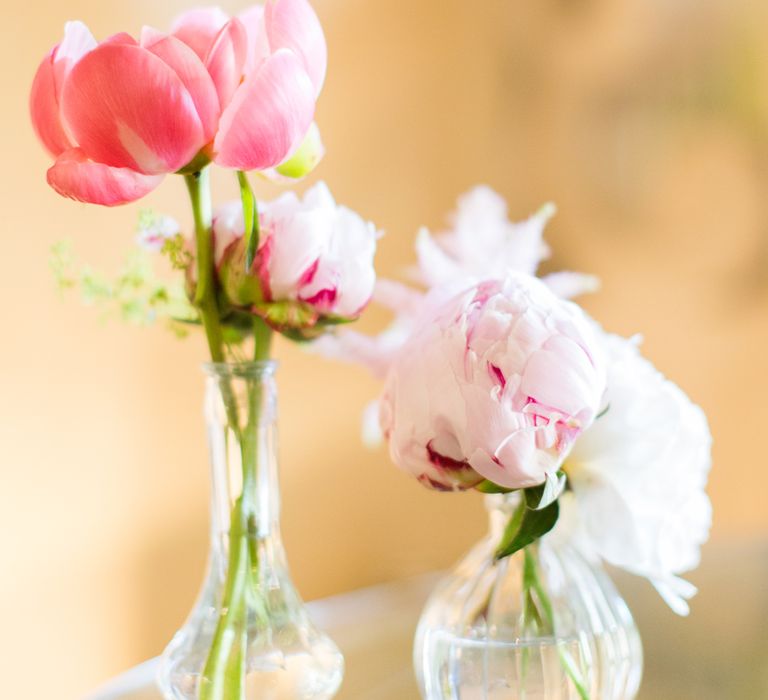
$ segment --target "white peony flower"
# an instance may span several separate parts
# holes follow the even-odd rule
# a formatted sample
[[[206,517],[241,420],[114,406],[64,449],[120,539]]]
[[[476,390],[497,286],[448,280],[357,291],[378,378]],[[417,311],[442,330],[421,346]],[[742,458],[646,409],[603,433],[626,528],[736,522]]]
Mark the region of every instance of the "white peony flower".
[[[491,279],[503,279],[510,271],[535,275],[540,263],[550,255],[550,250],[543,238],[544,227],[556,212],[554,204],[547,204],[527,220],[517,223],[509,220],[507,204],[502,197],[487,186],[478,186],[459,197],[457,210],[450,217],[452,226],[449,231],[433,236],[425,227],[418,232],[416,243],[418,262],[417,279],[430,288],[464,279],[475,281]],[[580,273],[566,272],[546,276],[542,278],[560,296],[568,298],[584,293],[595,291],[599,285],[597,278]]]
[[[572,491],[561,496],[562,516],[557,529],[572,537],[588,555],[600,557],[611,564],[648,578],[675,612],[684,615],[688,613],[687,599],[696,593],[696,588],[676,575],[696,568],[699,562],[701,545],[707,540],[711,521],[711,506],[705,490],[711,459],[711,437],[705,415],[677,386],[668,380],[640,355],[637,342],[602,332],[608,367],[607,410],[577,440],[565,464]]]

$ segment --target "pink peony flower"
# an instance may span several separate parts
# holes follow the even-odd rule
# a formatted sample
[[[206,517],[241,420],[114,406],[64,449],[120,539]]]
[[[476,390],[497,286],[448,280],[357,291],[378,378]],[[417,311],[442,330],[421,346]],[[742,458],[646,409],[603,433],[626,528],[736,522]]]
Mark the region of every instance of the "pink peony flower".
[[[374,226],[346,207],[338,206],[324,183],[317,183],[301,200],[291,191],[272,202],[260,205],[260,233],[259,246],[251,271],[247,274],[244,269],[245,247],[243,239],[244,226],[241,202],[233,202],[216,210],[213,223],[215,262],[228,300],[237,307],[252,307],[280,326],[279,319],[268,314],[277,312],[277,304],[290,303],[282,307],[291,318],[286,325],[313,326],[319,318],[355,319],[370,301],[375,281],[373,262],[376,246],[377,232]],[[301,309],[307,313],[295,315]]]
[[[451,229],[435,236],[423,227],[419,232],[416,243],[418,264],[413,277],[427,289],[428,294],[391,280],[378,280],[374,300],[394,312],[395,318],[390,328],[377,336],[370,336],[345,328],[332,337],[327,337],[315,344],[315,350],[327,356],[364,365],[378,377],[382,379],[407,338],[420,324],[420,315],[425,314],[424,301],[432,308],[438,297],[445,298],[482,280],[503,279],[512,272],[534,275],[541,261],[549,255],[549,249],[543,239],[544,227],[555,212],[554,205],[546,205],[537,213],[519,224],[509,221],[507,203],[488,186],[477,186],[459,198],[457,210],[450,215]],[[595,276],[576,272],[560,271],[545,275],[541,280],[556,294],[565,299],[596,290],[600,284]]]
[[[48,173],[48,183],[61,194],[78,200],[113,206],[140,198],[156,187],[164,175],[212,161],[239,170],[265,170],[279,166],[301,147],[313,121],[315,103],[325,73],[326,47],[319,22],[307,0],[274,0],[266,8],[248,11],[240,18],[229,19],[219,10],[196,10],[179,17],[170,36],[145,27],[138,41],[123,32],[98,44],[82,22],[67,22],[63,41],[44,58],[37,71],[30,96],[30,111],[35,132],[56,161]]]
[[[539,279],[515,272],[502,280],[491,280],[476,285],[439,305],[438,311],[421,317],[416,329],[399,352],[388,373],[380,413],[381,424],[393,461],[432,489],[449,490],[472,488],[485,478],[508,489],[534,486],[554,477],[577,437],[592,423],[599,410],[605,386],[605,369],[590,326],[580,308],[555,296]]]

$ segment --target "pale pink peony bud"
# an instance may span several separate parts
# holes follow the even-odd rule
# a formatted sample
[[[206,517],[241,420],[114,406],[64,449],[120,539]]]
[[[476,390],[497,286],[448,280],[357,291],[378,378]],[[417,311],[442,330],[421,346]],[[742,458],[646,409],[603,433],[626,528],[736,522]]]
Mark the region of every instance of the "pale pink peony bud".
[[[504,279],[482,282],[450,299],[421,320],[389,369],[381,409],[381,423],[393,461],[429,487],[444,490],[467,489],[486,479],[510,490],[537,485],[554,476],[579,434],[591,424],[600,408],[605,386],[605,369],[588,320],[578,306],[557,297],[540,281],[525,274],[511,274]]]
[[[213,225],[216,265],[227,300],[236,307],[250,308],[280,326],[279,313],[286,313],[285,325],[297,327],[312,326],[320,319],[350,320],[357,317],[370,300],[375,282],[373,263],[377,236],[376,227],[347,208],[337,205],[325,184],[319,183],[309,190],[301,201],[294,193],[286,193],[272,203],[260,203],[260,231],[259,246],[250,272],[245,270],[244,224],[241,205],[236,201],[217,210]]]

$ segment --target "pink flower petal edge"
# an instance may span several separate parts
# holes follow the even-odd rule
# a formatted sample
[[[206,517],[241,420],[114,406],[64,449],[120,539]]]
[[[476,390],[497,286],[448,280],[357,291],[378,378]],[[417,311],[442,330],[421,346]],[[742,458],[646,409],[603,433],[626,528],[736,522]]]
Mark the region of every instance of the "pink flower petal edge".
[[[206,142],[213,140],[218,123],[220,112],[220,106],[215,83],[202,61],[192,49],[174,36],[169,36],[148,27],[144,27],[141,34],[141,46],[160,58],[165,63],[173,69],[189,93],[191,97],[203,128],[203,137]]]
[[[241,12],[238,16],[246,31],[248,43],[248,54],[244,70],[245,75],[253,73],[260,63],[269,56],[271,52],[264,24],[264,7],[260,5],[254,5]]]
[[[97,47],[97,42],[86,25],[80,21],[70,21],[65,24],[64,37],[60,45],[55,49],[54,70],[57,95],[60,95],[64,81],[75,64],[86,54]]]
[[[264,21],[270,48],[274,52],[287,47],[300,57],[315,89],[315,97],[320,93],[325,79],[327,64],[327,48],[324,34],[319,20],[308,0],[275,0],[266,4],[264,11]]]
[[[55,47],[43,60],[38,68],[34,78],[30,95],[29,106],[32,123],[35,133],[46,149],[54,158],[73,146],[61,123],[58,100],[56,94],[53,63],[56,50]]]
[[[171,27],[171,33],[194,50],[200,59],[204,60],[214,40],[222,27],[228,22],[229,18],[225,12],[219,7],[205,7],[191,10],[182,14],[175,19]]]
[[[143,175],[127,168],[113,168],[100,163],[89,161],[81,149],[73,148],[61,154],[53,166],[48,170],[47,179],[49,185],[61,195],[78,201],[109,206],[115,206],[138,200],[157,187],[163,179],[162,175]]]
[[[87,26],[80,21],[66,22],[63,41],[51,50],[41,63],[34,78],[29,101],[30,113],[34,129],[38,137],[51,155],[55,157],[73,146],[61,119],[60,110],[60,99],[62,87],[67,76],[76,62],[96,46],[96,41]]]
[[[222,109],[228,105],[241,81],[248,52],[248,37],[245,26],[235,17],[223,27],[214,41],[205,59],[205,65],[214,83]]]
[[[214,144],[215,162],[221,166],[247,170],[261,170],[281,164],[301,143],[313,121],[315,105],[314,89],[299,58],[289,50],[280,50],[264,61],[257,72],[248,78],[236,91],[231,102],[222,115]]]
[[[195,109],[194,100],[173,68],[142,47],[123,44],[102,44],[82,58],[73,69],[64,86],[61,103],[63,117],[70,126],[77,144],[94,160],[114,167],[128,167],[146,175],[173,172],[187,164],[205,144],[202,122]]]

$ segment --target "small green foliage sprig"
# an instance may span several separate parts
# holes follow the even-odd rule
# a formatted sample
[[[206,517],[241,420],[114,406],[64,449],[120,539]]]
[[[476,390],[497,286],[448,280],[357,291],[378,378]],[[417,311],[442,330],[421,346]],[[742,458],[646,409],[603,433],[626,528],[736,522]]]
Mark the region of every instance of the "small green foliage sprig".
[[[174,270],[179,270],[186,271],[191,265],[194,259],[192,252],[190,251],[182,234],[178,233],[173,236],[166,239],[163,244],[160,252],[166,256],[170,262],[171,266]]]
[[[76,260],[69,241],[59,241],[52,247],[50,264],[56,284],[61,293],[78,290],[84,303],[97,307],[101,312],[102,320],[119,319],[140,326],[148,326],[162,320],[177,336],[185,336],[189,324],[199,324],[198,312],[188,301],[182,280],[165,281],[155,274],[150,253],[140,249],[132,250],[114,280]],[[173,253],[168,252],[173,266],[179,259],[180,249],[173,248]]]

